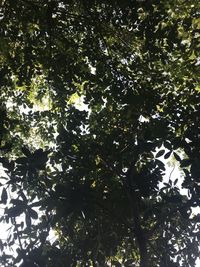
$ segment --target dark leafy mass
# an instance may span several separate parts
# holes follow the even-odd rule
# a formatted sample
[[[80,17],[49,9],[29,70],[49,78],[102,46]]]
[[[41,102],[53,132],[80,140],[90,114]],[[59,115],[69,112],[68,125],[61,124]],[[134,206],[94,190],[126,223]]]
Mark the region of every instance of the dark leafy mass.
[[[80,0],[1,0],[0,5],[0,158],[1,167],[0,199],[4,212],[0,219],[1,223],[7,223],[10,228],[7,240],[0,240],[0,265],[6,267],[18,266],[25,267],[75,267],[86,266],[101,267],[105,266],[176,267],[182,266],[194,267],[199,254],[200,228],[200,216],[193,211],[200,205],[200,87],[198,78],[200,61],[199,50],[200,23],[199,14],[200,9],[199,1],[193,0],[110,0],[106,1]],[[166,161],[179,167],[180,174],[174,180],[166,170]]]

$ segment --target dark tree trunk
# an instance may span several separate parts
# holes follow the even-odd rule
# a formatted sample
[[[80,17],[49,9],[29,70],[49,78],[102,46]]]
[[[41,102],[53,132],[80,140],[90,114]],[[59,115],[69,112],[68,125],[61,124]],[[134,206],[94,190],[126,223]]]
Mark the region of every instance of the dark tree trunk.
[[[141,199],[138,193],[138,191],[134,190],[134,181],[135,175],[137,175],[135,172],[135,165],[134,162],[127,173],[126,182],[126,190],[128,198],[129,198],[131,210],[132,210],[132,214],[134,222],[134,234],[136,238],[138,245],[140,257],[140,267],[149,267],[148,251],[147,246],[147,237],[143,228],[142,227],[139,205]]]
[[[148,258],[147,247],[145,237],[141,236],[139,237],[138,235],[137,240],[139,248],[140,258],[140,267],[146,267],[150,266],[148,264]]]
[[[133,207],[134,225],[134,234],[135,234],[139,249],[140,259],[140,267],[149,267],[148,262],[148,261],[147,242],[145,233],[141,225],[140,215],[138,205],[138,199],[136,195],[134,195],[133,198]]]

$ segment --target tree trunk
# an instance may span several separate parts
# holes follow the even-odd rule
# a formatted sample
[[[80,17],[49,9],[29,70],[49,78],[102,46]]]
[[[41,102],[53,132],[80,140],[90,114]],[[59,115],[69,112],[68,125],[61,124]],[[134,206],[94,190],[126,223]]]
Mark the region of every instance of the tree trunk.
[[[148,256],[146,242],[145,238],[142,233],[138,235],[137,240],[139,248],[140,258],[140,267],[146,267],[150,266],[148,264]]]
[[[138,199],[136,195],[134,193],[133,200],[133,207],[134,225],[134,234],[135,234],[139,249],[140,259],[140,267],[148,267],[148,257],[147,246],[147,242],[145,234],[143,229],[142,228],[141,223],[139,210],[138,203]]]
[[[139,205],[140,201],[140,197],[138,193],[138,191],[134,190],[135,186],[134,185],[134,179],[137,174],[136,175],[135,168],[135,163],[133,162],[129,170],[128,170],[125,182],[125,186],[127,194],[129,200],[132,213],[132,215],[134,222],[134,232],[138,245],[140,257],[140,267],[149,267],[149,263],[147,245],[147,237],[141,223],[140,212]]]

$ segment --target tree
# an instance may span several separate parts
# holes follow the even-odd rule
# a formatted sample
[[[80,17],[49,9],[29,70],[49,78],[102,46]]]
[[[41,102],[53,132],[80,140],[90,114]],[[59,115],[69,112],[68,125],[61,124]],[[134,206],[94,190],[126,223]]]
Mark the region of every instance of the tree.
[[[115,1],[73,1],[23,0],[13,1],[9,0],[1,2],[1,54],[0,58],[1,72],[0,147],[1,156],[0,161],[7,175],[1,184],[1,202],[5,207],[4,215],[0,220],[13,224],[8,240],[0,242],[2,251],[7,247],[13,248],[17,243],[16,258],[4,251],[1,257],[3,266],[96,266],[138,266],[142,267],[155,266],[194,266],[196,259],[199,255],[199,216],[192,213],[192,208],[199,206],[199,128],[197,127],[200,117],[198,74],[199,60],[197,52],[199,35],[198,2],[194,0],[184,1],[141,1],[137,0]],[[183,179],[182,188],[187,189],[188,195],[183,195],[175,180],[164,181],[165,167],[162,158],[173,159],[179,164]],[[54,229],[57,239],[50,243],[49,232]]]

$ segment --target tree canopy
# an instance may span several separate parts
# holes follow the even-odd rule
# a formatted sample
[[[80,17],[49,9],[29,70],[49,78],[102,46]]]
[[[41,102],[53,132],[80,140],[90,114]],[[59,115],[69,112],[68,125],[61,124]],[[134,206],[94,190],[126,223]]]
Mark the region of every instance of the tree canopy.
[[[200,206],[200,87],[198,79],[200,59],[199,52],[200,21],[198,0],[110,0],[106,1],[74,0],[1,0],[0,13],[0,78],[0,161],[5,173],[2,175],[0,187],[1,204],[5,209],[0,221],[11,225],[8,240],[0,240],[0,248],[2,252],[0,259],[1,266],[42,267],[60,266],[67,267],[91,266],[96,267],[110,266],[171,267],[193,267],[199,254],[200,228],[200,216],[193,213],[193,208]],[[180,168],[180,177],[173,181],[169,174],[167,180],[165,161],[174,161]],[[53,229],[55,238],[51,241],[49,234]],[[9,252],[8,248],[13,249],[15,253]]]

